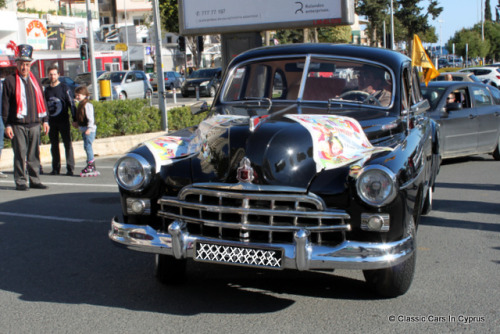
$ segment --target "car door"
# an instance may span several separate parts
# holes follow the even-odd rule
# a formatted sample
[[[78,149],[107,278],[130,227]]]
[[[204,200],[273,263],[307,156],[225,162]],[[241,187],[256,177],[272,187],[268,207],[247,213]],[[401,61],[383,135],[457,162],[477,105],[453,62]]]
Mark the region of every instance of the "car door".
[[[476,109],[478,121],[478,140],[477,149],[478,153],[491,152],[493,151],[497,143],[498,135],[498,119],[499,106],[495,104],[494,98],[486,87],[482,86],[471,86],[474,108]]]
[[[472,108],[470,92],[467,86],[456,87],[448,90],[444,94],[436,109],[435,113],[439,113],[438,117],[440,125],[440,129],[442,142],[440,147],[444,158],[454,157],[467,155],[475,153],[477,145],[477,135],[478,125],[477,112]],[[453,92],[461,104],[461,109],[452,110],[451,106],[447,104],[446,97]]]

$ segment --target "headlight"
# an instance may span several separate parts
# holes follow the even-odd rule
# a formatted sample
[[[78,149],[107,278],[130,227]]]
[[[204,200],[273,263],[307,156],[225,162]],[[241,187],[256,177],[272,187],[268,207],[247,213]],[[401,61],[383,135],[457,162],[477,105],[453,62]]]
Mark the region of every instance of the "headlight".
[[[118,160],[114,167],[114,171],[116,182],[123,188],[130,191],[139,191],[148,185],[151,179],[153,167],[151,165],[146,159],[139,155],[134,153],[130,153]]]
[[[209,83],[209,81],[204,81],[200,83],[200,86],[207,86]]]
[[[356,181],[356,187],[358,194],[363,201],[372,206],[381,207],[393,201],[397,194],[396,183],[396,178],[393,172],[384,166],[369,166],[362,169]]]

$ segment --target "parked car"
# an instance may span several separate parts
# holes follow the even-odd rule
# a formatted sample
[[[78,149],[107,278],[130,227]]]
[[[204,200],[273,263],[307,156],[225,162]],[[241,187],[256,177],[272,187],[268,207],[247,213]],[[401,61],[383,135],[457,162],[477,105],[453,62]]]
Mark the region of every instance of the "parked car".
[[[445,58],[439,58],[438,61],[438,69],[447,67],[451,67],[451,66],[447,59]]]
[[[91,72],[85,72],[83,73],[77,74],[74,81],[75,81],[77,85],[81,85],[88,86],[92,84]],[[98,77],[103,74],[103,73],[107,71],[98,70],[100,71],[96,71],[96,78],[100,78]]]
[[[74,98],[74,94],[75,88],[79,86],[74,80],[69,77],[65,76],[59,76],[59,81],[66,84],[70,91],[70,92]],[[50,84],[50,78],[46,77],[45,77],[41,79],[42,86],[45,87],[49,86]]]
[[[105,72],[99,77],[99,81],[104,80],[111,80],[113,99],[122,99],[145,98],[150,99],[153,91],[146,74],[143,71],[135,70],[123,71]]]
[[[428,86],[421,87],[424,97],[428,99],[431,105],[430,117],[440,124],[440,151],[443,158],[450,158],[487,153],[492,154],[495,160],[500,160],[499,144],[500,140],[500,92],[497,88],[479,83],[469,82],[442,82],[430,82]],[[451,102],[448,97],[454,98]]]
[[[174,71],[165,71],[164,74],[164,81],[165,89],[170,90],[174,88],[181,88],[182,84],[184,80],[183,76],[179,73]],[[151,84],[154,90],[157,90],[158,80],[157,74],[153,75],[155,76],[152,76]]]
[[[415,268],[417,228],[421,215],[429,212],[432,206],[432,193],[440,162],[436,123],[424,114],[430,104],[421,95],[417,71],[413,71],[408,57],[388,49],[343,45],[309,43],[259,48],[242,53],[233,59],[207,118],[197,126],[168,134],[145,143],[118,160],[114,169],[121,197],[123,222],[113,218],[109,237],[116,243],[134,250],[156,254],[156,277],[166,284],[185,280],[186,259],[204,262],[276,269],[311,270],[362,269],[368,285],[381,295],[392,297],[405,293],[410,286]],[[353,83],[347,86],[344,78],[320,77],[319,73],[334,72],[338,68],[349,67],[358,78],[374,72],[381,73],[390,92],[389,104],[385,105]],[[194,108],[194,114],[207,108]]]
[[[500,84],[500,70],[499,68],[491,67],[470,67],[458,71],[461,72],[470,72],[474,74],[477,78],[484,82],[499,88]]]
[[[441,72],[439,76],[431,80],[434,81],[446,81],[446,75],[451,75],[452,77],[452,81],[462,81],[473,82],[477,82],[481,83],[482,81],[477,78],[472,72]]]
[[[187,78],[182,85],[181,91],[183,97],[187,97],[190,95],[196,95],[196,87],[199,87],[199,96],[207,96],[214,97],[217,90],[220,84],[221,80],[222,69],[220,68],[210,68],[200,69],[193,72]]]

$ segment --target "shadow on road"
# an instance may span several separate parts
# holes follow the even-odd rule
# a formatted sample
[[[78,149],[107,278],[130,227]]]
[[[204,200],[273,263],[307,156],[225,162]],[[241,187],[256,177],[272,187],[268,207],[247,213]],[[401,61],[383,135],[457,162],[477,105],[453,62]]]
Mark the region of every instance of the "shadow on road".
[[[179,315],[190,315],[202,313],[257,313],[274,312],[287,308],[295,302],[287,294],[308,296],[316,298],[349,299],[358,300],[378,298],[365,288],[364,281],[321,272],[307,272],[260,270],[238,267],[229,267],[193,262],[188,263],[188,283],[178,286],[163,286],[155,280],[153,273],[154,255],[135,252],[115,247],[107,236],[110,218],[120,210],[118,194],[102,192],[97,193],[70,193],[27,198],[0,204],[0,212],[8,212],[16,208],[25,208],[25,214],[73,217],[73,220],[7,216],[0,213],[0,289],[17,294],[21,300],[76,304],[87,304]],[[41,201],[47,204],[43,212],[30,212],[30,203]],[[87,221],[77,220],[87,217]]]

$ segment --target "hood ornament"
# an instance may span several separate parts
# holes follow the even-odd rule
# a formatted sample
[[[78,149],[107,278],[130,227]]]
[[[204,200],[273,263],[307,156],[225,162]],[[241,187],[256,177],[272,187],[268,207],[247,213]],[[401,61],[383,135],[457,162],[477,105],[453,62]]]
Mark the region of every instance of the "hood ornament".
[[[237,179],[241,182],[247,183],[251,183],[254,179],[254,171],[252,167],[251,168],[251,163],[249,159],[245,156],[241,161],[238,169],[237,170]]]

